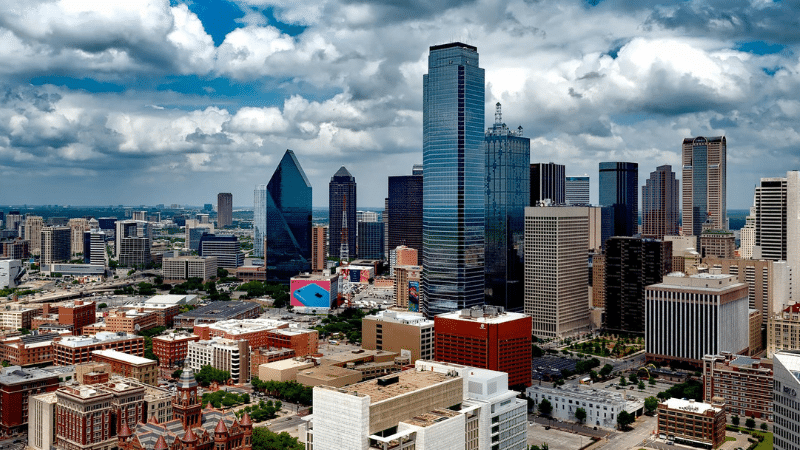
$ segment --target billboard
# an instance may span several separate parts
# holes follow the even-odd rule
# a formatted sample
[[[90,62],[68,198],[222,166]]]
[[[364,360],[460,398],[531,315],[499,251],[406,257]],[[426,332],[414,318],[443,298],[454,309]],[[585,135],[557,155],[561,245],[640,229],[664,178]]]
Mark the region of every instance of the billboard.
[[[290,304],[295,307],[318,308],[331,308],[331,280],[292,279],[290,287],[291,293],[290,300]]]
[[[341,275],[342,279],[352,283],[368,284],[370,278],[373,278],[374,268],[369,266],[359,266],[351,265],[338,268],[337,271]]]
[[[408,281],[408,307],[409,311],[418,312],[419,310],[419,281]]]

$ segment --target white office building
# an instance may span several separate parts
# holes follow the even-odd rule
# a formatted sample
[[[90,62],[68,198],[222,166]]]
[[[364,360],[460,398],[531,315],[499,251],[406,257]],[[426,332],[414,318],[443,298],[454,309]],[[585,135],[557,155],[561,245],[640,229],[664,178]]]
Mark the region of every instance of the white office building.
[[[800,450],[800,401],[797,400],[800,393],[800,351],[792,351],[778,351],[773,357],[774,366],[773,375],[773,448],[777,450]]]
[[[217,337],[210,340],[190,342],[188,344],[186,362],[194,372],[198,372],[203,366],[209,365],[219,370],[228,371],[235,383],[246,383],[249,379],[250,370],[248,341],[226,339]]]
[[[552,408],[551,416],[561,421],[577,421],[575,414],[578,408],[583,408],[586,413],[585,423],[590,426],[598,426],[615,429],[619,413],[623,411],[628,411],[628,403],[623,395],[606,391],[575,386],[551,387],[535,385],[527,388],[526,396],[532,400],[537,407],[545,398],[551,404]],[[638,405],[634,405],[631,412],[635,413]]]
[[[11,288],[17,287],[18,279],[23,272],[23,268],[21,260],[7,259],[2,259],[0,262],[0,289]]]

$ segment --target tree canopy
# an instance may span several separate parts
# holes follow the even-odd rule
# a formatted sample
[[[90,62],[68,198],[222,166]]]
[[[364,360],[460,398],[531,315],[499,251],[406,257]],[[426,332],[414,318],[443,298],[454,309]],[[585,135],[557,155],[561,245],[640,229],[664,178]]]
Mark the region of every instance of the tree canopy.
[[[224,384],[231,377],[229,372],[216,369],[209,365],[207,365],[202,367],[200,371],[195,376],[196,381],[202,386],[206,387],[215,381],[220,384]]]

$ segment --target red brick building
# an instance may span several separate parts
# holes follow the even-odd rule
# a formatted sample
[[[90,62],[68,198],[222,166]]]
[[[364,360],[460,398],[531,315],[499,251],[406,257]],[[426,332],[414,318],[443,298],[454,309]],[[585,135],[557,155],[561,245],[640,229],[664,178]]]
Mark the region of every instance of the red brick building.
[[[457,312],[442,314],[434,318],[435,348],[435,360],[499,371],[508,373],[508,386],[531,386],[531,317],[518,313],[503,312],[501,308],[487,305]]]
[[[95,323],[96,319],[96,304],[90,301],[86,302],[79,300],[62,305],[58,306],[58,323],[61,325],[72,325],[73,329],[73,335],[78,336],[82,334],[83,327]]]
[[[17,432],[27,431],[28,413],[28,401],[30,396],[53,391],[57,389],[59,384],[58,374],[40,369],[23,369],[18,366],[11,366],[0,369],[0,433],[6,435]]]
[[[294,358],[296,354],[291,348],[263,348],[259,349],[251,349],[250,362],[251,377],[257,377],[259,374],[259,367],[260,365],[282,360]]]
[[[170,333],[153,337],[152,339],[153,345],[153,352],[159,359],[159,365],[162,367],[176,367],[182,364],[187,355],[188,342],[198,341],[200,337],[196,335],[185,333]]]
[[[54,357],[54,365],[70,365],[83,363],[92,361],[92,352],[95,350],[105,350],[110,349],[137,356],[144,356],[144,337],[122,333],[101,332],[92,337],[78,336],[70,336],[53,343]]]
[[[137,356],[131,355],[114,350],[96,350],[92,352],[92,358],[94,362],[109,364],[112,373],[126,377],[133,378],[143,383],[154,385],[158,385],[158,365],[157,361]]]
[[[135,333],[139,331],[154,328],[159,326],[159,315],[155,312],[149,312],[142,310],[131,310],[129,311],[118,311],[109,315],[105,319],[105,331],[114,332],[118,332]]]
[[[194,333],[202,340],[208,340],[214,337],[220,337],[233,340],[247,340],[249,345],[252,349],[265,348],[288,348],[294,350],[296,356],[305,356],[318,353],[318,331],[312,330],[289,328],[289,322],[266,319],[252,319],[248,320],[229,320],[211,324],[194,325]]]
[[[7,361],[12,365],[16,365],[24,367],[34,365],[53,363],[53,350],[52,343],[61,339],[62,335],[54,333],[49,334],[29,335],[17,336],[4,339],[0,344],[0,358]]]

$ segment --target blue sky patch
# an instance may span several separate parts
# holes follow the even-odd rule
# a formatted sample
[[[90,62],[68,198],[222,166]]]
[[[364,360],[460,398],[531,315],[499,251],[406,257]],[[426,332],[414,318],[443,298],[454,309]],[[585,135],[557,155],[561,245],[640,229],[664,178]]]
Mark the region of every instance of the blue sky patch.
[[[75,90],[82,90],[93,93],[114,92],[121,92],[125,90],[124,86],[118,84],[106,82],[102,82],[89,78],[80,79],[66,76],[50,75],[45,75],[41,76],[30,78],[30,84],[38,86],[49,84],[66,87]]]
[[[764,41],[751,41],[747,42],[738,42],[735,49],[739,51],[746,52],[758,55],[766,55],[780,53],[786,49],[786,45],[769,43]]]

